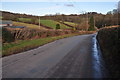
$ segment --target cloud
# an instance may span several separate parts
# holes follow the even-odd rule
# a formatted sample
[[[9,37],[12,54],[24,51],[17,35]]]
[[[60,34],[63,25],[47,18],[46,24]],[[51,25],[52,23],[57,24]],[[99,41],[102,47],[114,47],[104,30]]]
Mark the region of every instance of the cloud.
[[[72,4],[64,4],[65,6],[70,7],[74,7],[74,5]]]

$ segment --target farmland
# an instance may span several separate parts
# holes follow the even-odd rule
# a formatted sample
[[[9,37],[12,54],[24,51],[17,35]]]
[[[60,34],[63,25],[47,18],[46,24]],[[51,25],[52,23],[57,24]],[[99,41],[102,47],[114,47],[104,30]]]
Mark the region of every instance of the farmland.
[[[54,29],[56,29],[56,24],[60,24],[60,29],[67,29],[71,28],[67,26],[56,21],[50,20],[40,20],[40,23],[46,26],[51,27]]]
[[[26,27],[37,29],[39,27],[37,26],[39,24],[39,20],[36,19],[35,21],[37,24],[37,25],[27,24],[26,23],[31,23],[32,21],[32,19],[26,18],[18,18],[19,22],[14,22],[13,24],[16,26],[22,26],[20,25],[24,26],[28,26]],[[44,19],[40,20],[40,24],[43,26],[49,27],[53,29],[56,29],[56,24],[60,24],[60,29],[70,29],[70,27],[68,27],[68,26],[53,20],[42,20]],[[70,25],[74,25],[74,23],[71,23],[69,22]],[[23,21],[24,23],[22,23]],[[67,21],[67,23],[68,23],[68,22]],[[43,27],[42,26],[42,28],[43,28]]]
[[[40,29],[38,28],[46,30],[46,28],[42,27],[41,28],[37,25],[25,23],[19,22],[13,22],[13,25],[16,26],[24,26],[28,28],[35,29]]]
[[[32,20],[28,18],[18,18],[19,21],[26,22],[31,22]]]
[[[64,23],[74,27],[76,27],[78,24],[70,22],[64,22]]]

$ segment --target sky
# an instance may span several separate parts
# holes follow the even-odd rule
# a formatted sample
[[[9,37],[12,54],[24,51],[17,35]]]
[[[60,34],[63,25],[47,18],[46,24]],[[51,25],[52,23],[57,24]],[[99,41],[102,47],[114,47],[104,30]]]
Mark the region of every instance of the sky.
[[[109,11],[113,11],[112,10],[117,8],[117,2],[2,2],[2,7],[0,7],[0,10],[5,11],[7,11],[17,13],[30,14],[34,15],[43,16],[47,14],[55,14],[57,13],[70,15],[68,14],[80,14],[84,12],[96,12],[105,14]]]

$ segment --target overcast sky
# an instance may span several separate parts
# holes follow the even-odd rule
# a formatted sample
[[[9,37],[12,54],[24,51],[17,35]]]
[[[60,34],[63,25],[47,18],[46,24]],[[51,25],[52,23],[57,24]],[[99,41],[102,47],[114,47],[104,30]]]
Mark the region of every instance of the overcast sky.
[[[2,2],[2,8],[0,8],[0,10],[4,11],[8,11],[18,13],[23,13],[27,14],[38,15],[42,16],[48,14],[53,14],[57,13],[66,14],[79,14],[83,12],[83,11],[90,12],[96,12],[106,14],[107,12],[117,8],[117,2]]]

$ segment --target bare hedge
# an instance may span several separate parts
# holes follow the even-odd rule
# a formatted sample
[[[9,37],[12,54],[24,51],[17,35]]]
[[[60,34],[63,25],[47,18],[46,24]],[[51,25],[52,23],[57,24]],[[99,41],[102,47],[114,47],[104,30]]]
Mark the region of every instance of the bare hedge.
[[[49,37],[58,36],[66,34],[76,33],[79,31],[67,30],[40,30],[30,29],[24,28],[26,29],[20,29],[16,30],[16,29],[3,28],[2,31],[2,37],[3,43],[16,41],[17,40],[24,40],[35,39]]]

